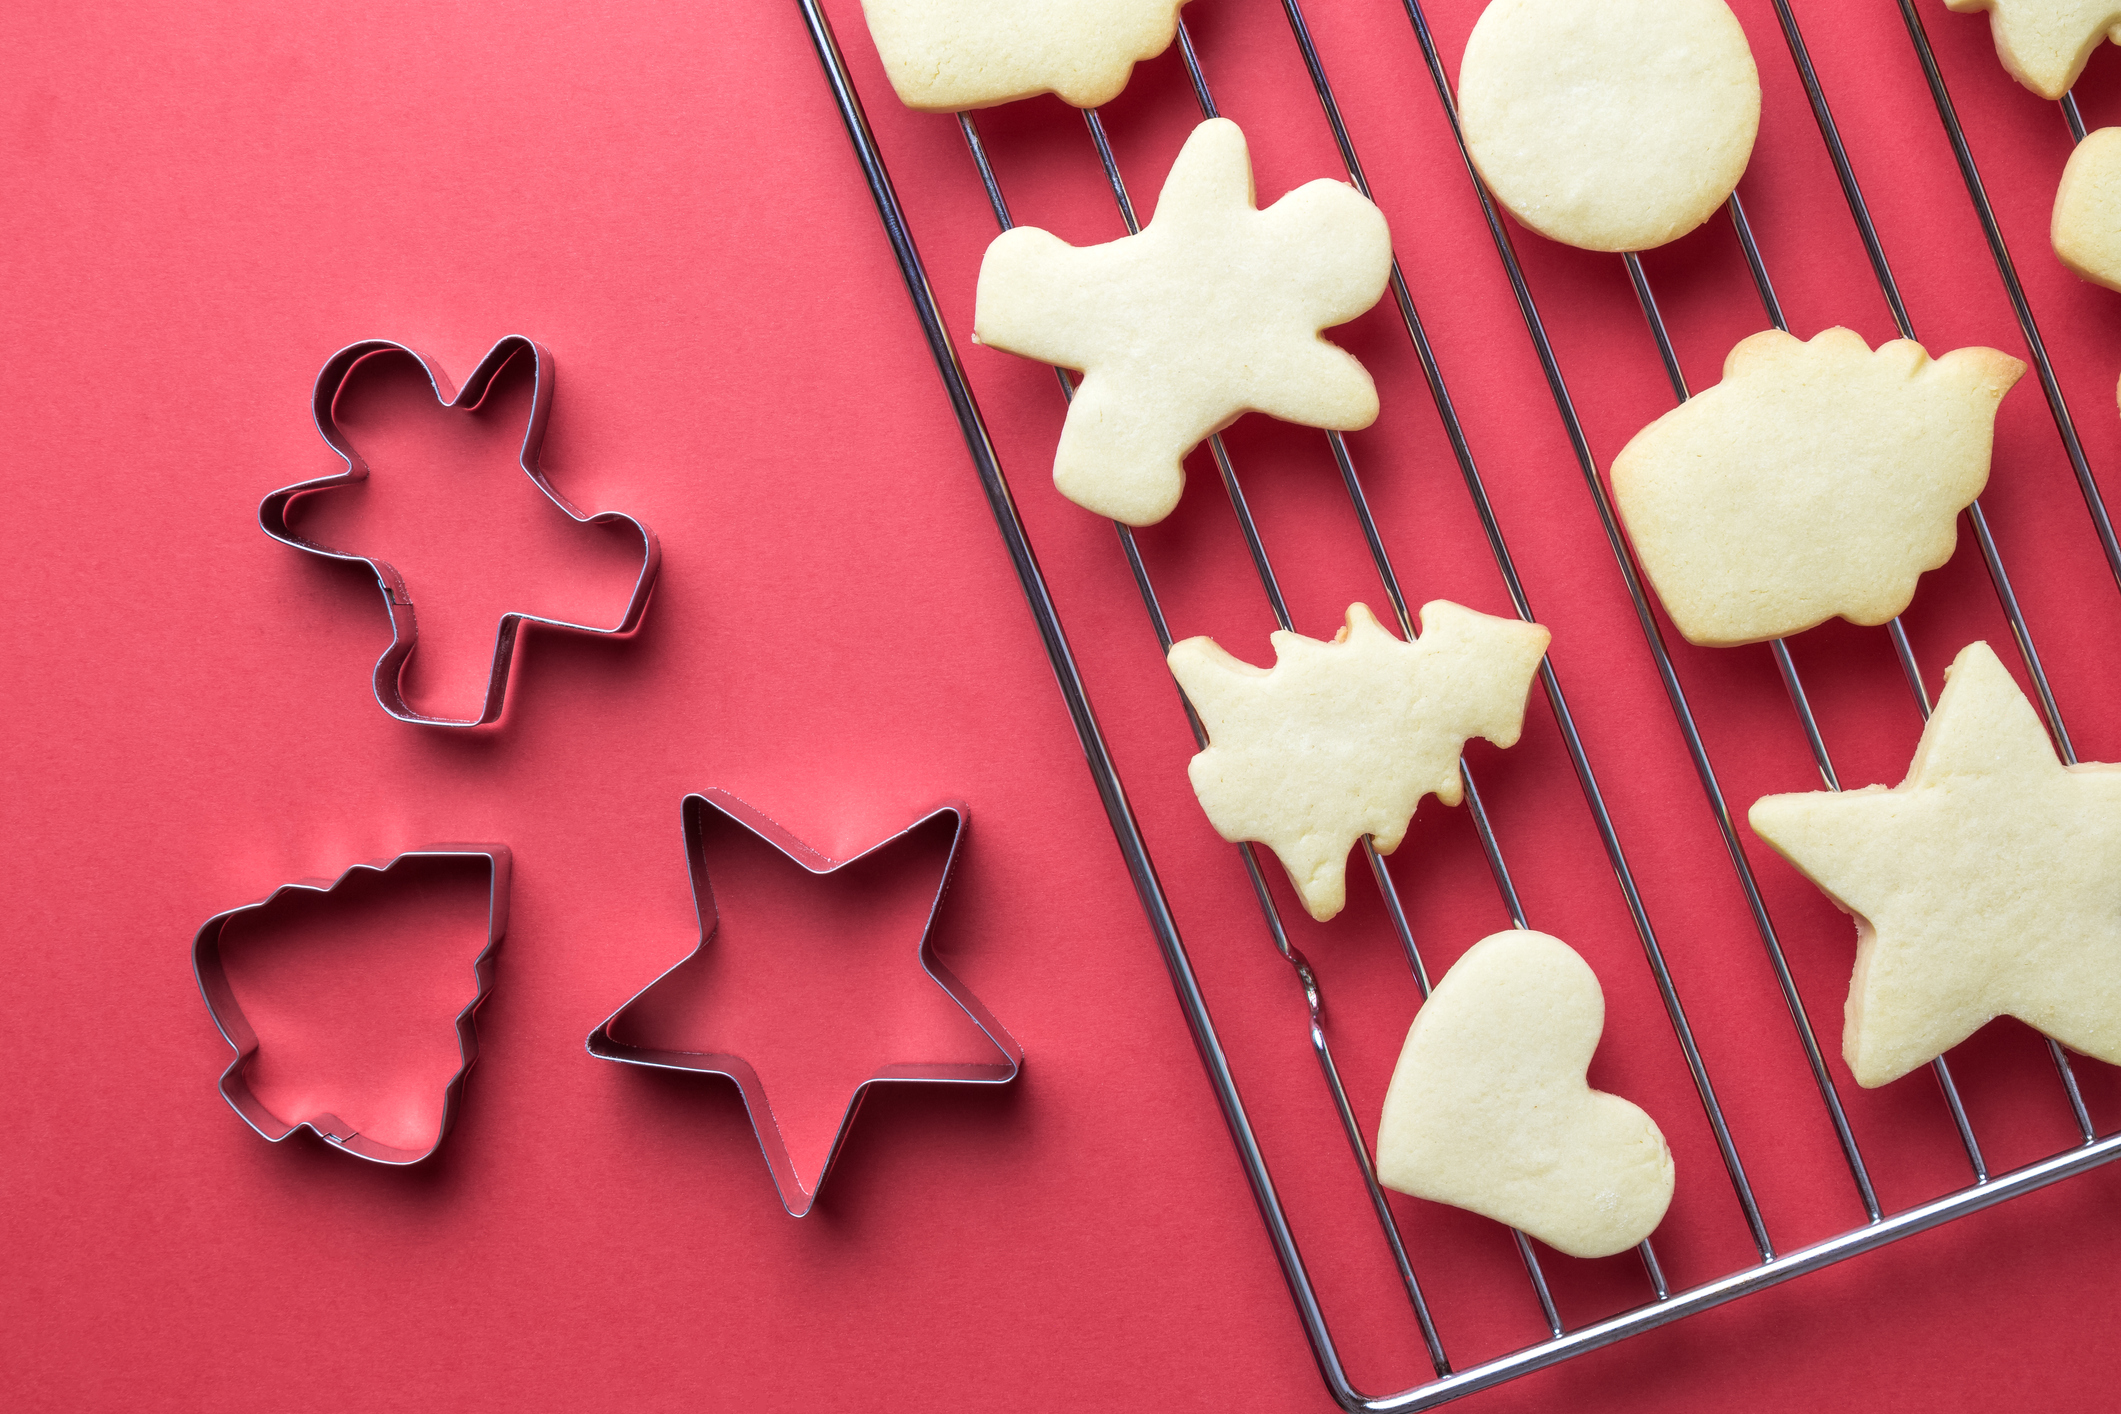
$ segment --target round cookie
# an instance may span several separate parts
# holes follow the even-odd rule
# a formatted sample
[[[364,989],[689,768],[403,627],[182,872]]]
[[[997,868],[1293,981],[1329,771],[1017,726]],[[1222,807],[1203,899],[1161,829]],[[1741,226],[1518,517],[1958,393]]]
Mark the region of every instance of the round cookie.
[[[2051,243],[2060,261],[2083,279],[2112,290],[2121,290],[2121,126],[2096,129],[2074,148],[2060,180],[2051,219]]]
[[[1596,251],[1643,251],[1669,242],[1699,226],[1728,198],[1746,167],[1758,129],[1760,94],[1757,72],[1742,28],[1722,0],[1494,0],[1475,24],[1461,63],[1457,102],[1464,135],[1474,163],[1497,200],[1530,229],[1567,244]]]

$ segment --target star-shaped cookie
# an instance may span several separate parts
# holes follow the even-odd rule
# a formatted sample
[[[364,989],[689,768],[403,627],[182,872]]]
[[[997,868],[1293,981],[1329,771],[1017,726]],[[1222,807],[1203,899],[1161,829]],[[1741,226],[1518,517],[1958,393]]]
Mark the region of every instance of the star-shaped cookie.
[[[1545,628],[1435,600],[1420,609],[1421,637],[1411,645],[1388,632],[1360,602],[1347,609],[1346,624],[1329,643],[1284,630],[1271,635],[1277,663],[1267,670],[1237,659],[1206,636],[1180,641],[1169,652],[1169,665],[1206,729],[1211,741],[1189,764],[1189,777],[1210,821],[1225,840],[1263,842],[1277,854],[1313,918],[1326,922],[1345,906],[1345,857],[1365,834],[1383,854],[1398,848],[1421,797],[1432,792],[1448,806],[1463,798],[1458,760],[1466,739],[1477,736],[1507,748],[1520,738],[1527,692],[1551,637]]]
[[[1978,641],[1960,652],[1904,781],[1897,787],[1766,796],[1748,814],[1754,830],[1857,920],[1857,956],[1845,1013],[1843,1053],[1859,1085],[1881,1086],[1938,1056],[1998,1015],[2013,1015],[2079,1052],[2121,1064],[2121,767],[2105,764],[2061,765],[2033,709],[1990,648]]]
[[[1129,80],[1134,64],[1162,53],[1173,42],[1180,0],[894,0],[862,0],[865,18],[895,92],[906,106],[920,111],[951,112],[989,107],[1051,91],[1078,108],[1098,107],[1117,96]]]
[[[2102,36],[2121,43],[2121,4],[2114,0],[1945,0],[1949,9],[1963,14],[1990,10],[1992,35],[2000,61],[2020,83],[2046,99],[2058,100],[2074,85]]]
[[[1171,170],[1150,223],[1139,234],[1098,246],[1075,248],[1040,228],[1018,227],[999,236],[985,254],[978,282],[974,339],[982,344],[1083,372],[1058,445],[1054,481],[1065,496],[1096,512],[1139,527],[1160,521],[1175,507],[1183,487],[1182,459],[1200,442],[1251,410],[1314,427],[1345,431],[1367,428],[1379,413],[1375,385],[1356,358],[1320,337],[1320,330],[1355,319],[1380,299],[1392,267],[1389,231],[1379,209],[1345,183],[1320,178],[1259,211],[1245,138],[1235,123],[1215,118],[1196,127]]]

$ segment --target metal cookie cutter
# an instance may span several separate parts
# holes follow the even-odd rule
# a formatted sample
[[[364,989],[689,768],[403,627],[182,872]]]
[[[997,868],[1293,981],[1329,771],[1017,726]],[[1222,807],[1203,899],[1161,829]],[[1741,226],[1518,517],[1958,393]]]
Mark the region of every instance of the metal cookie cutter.
[[[218,1029],[237,1054],[218,1080],[220,1092],[240,1117],[265,1139],[276,1143],[300,1129],[309,1129],[330,1144],[370,1161],[400,1166],[418,1163],[437,1149],[453,1123],[466,1078],[479,1053],[474,1014],[492,991],[495,953],[505,931],[512,857],[505,845],[442,843],[403,853],[390,859],[352,865],[335,879],[309,878],[281,885],[264,899],[216,914],[200,927],[193,945],[194,970],[203,998]],[[358,872],[384,874],[403,861],[419,858],[481,859],[486,863],[490,881],[487,941],[473,963],[477,993],[455,1018],[462,1062],[445,1087],[442,1115],[433,1143],[420,1150],[400,1149],[360,1134],[335,1115],[323,1114],[291,1123],[270,1112],[251,1088],[245,1071],[260,1045],[231,988],[219,950],[226,923],[239,915],[263,909],[287,893],[302,892],[329,894]]]
[[[638,628],[660,566],[660,543],[645,523],[617,511],[584,515],[552,486],[540,468],[539,455],[550,407],[554,367],[550,352],[526,336],[510,335],[494,343],[459,390],[451,393],[446,375],[412,348],[388,340],[367,340],[344,347],[328,359],[314,385],[313,414],[320,434],[346,464],[343,472],[275,490],[262,499],[258,514],[262,529],[274,539],[308,553],[366,565],[376,576],[393,629],[393,641],[375,663],[372,687],[381,707],[399,721],[440,726],[475,728],[500,718],[518,630],[525,621],[592,635],[624,637]],[[528,353],[533,362],[533,405],[519,453],[521,469],[554,505],[579,524],[627,523],[641,535],[644,547],[642,567],[619,623],[606,627],[519,613],[504,614],[499,623],[491,672],[481,713],[471,720],[441,717],[416,712],[403,698],[401,677],[417,643],[417,617],[403,578],[388,562],[333,549],[303,538],[288,526],[287,509],[297,497],[365,480],[370,469],[336,423],[336,402],[355,369],[368,358],[391,353],[407,355],[421,367],[443,408],[473,413],[482,405],[500,371],[519,354]]]
[[[724,1076],[736,1083],[784,1207],[793,1218],[807,1215],[842,1149],[858,1109],[871,1087],[883,1083],[1007,1084],[1020,1072],[1024,1052],[1010,1034],[936,955],[931,940],[935,918],[950,882],[968,819],[965,806],[943,804],[886,839],[842,861],[826,857],[744,801],[719,790],[685,796],[681,809],[693,893],[701,924],[701,941],[689,954],[633,996],[589,1035],[586,1045],[591,1056],[627,1064]],[[614,1038],[612,1030],[634,1006],[706,946],[716,931],[718,917],[703,858],[702,843],[706,827],[716,817],[743,828],[813,875],[826,876],[886,849],[948,817],[952,833],[949,852],[923,927],[918,954],[922,969],[966,1014],[1002,1057],[1001,1063],[898,1062],[882,1066],[856,1086],[840,1122],[814,1189],[805,1189],[756,1070],[742,1058],[731,1054],[664,1050],[634,1046]]]

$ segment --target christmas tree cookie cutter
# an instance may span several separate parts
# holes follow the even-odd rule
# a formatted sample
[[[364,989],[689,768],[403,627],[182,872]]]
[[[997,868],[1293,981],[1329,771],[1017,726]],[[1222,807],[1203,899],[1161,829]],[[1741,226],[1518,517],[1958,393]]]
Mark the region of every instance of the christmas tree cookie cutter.
[[[306,878],[281,885],[263,899],[215,914],[200,927],[193,943],[193,967],[203,999],[219,1031],[237,1054],[219,1078],[218,1089],[237,1114],[264,1139],[276,1143],[305,1128],[339,1149],[377,1163],[401,1167],[423,1161],[438,1148],[452,1126],[466,1080],[479,1051],[474,1015],[493,990],[496,951],[506,929],[512,856],[505,844],[438,843],[385,859],[352,865],[334,879]],[[290,1122],[271,1111],[251,1087],[246,1070],[261,1044],[235,995],[223,963],[220,946],[226,925],[238,916],[258,912],[291,893],[330,894],[359,873],[386,874],[402,862],[417,859],[481,860],[490,879],[486,942],[472,963],[477,992],[454,1020],[462,1062],[445,1085],[441,1116],[433,1142],[418,1150],[389,1145],[361,1133],[336,1115],[323,1113]]]
[[[372,671],[374,695],[384,710],[399,721],[443,727],[480,727],[501,717],[516,639],[524,622],[596,636],[621,637],[634,633],[646,608],[660,565],[659,541],[645,523],[615,510],[585,515],[553,487],[540,467],[540,452],[550,408],[554,370],[551,352],[524,335],[509,335],[497,341],[456,391],[438,367],[406,345],[381,339],[356,342],[331,355],[320,372],[313,389],[313,414],[319,433],[346,464],[344,471],[275,490],[262,499],[258,513],[261,526],[270,537],[304,552],[366,566],[377,577],[394,635]],[[420,367],[443,409],[473,413],[483,404],[501,370],[519,355],[529,355],[533,371],[532,408],[517,458],[523,471],[550,502],[579,525],[625,523],[643,538],[643,562],[619,622],[602,626],[516,612],[504,613],[499,623],[487,687],[479,716],[453,719],[417,711],[404,699],[401,679],[418,637],[414,606],[402,575],[386,561],[328,547],[300,536],[287,522],[289,507],[300,496],[365,481],[370,470],[335,419],[339,396],[357,367],[370,358],[392,354],[409,357]]]
[[[969,818],[963,804],[943,803],[885,839],[841,860],[826,857],[751,805],[723,790],[686,795],[681,808],[687,860],[702,937],[691,951],[630,998],[588,1036],[586,1046],[592,1057],[632,1065],[725,1077],[738,1085],[759,1146],[786,1212],[796,1218],[807,1216],[842,1150],[861,1103],[875,1085],[901,1083],[1004,1085],[1016,1079],[1023,1062],[1022,1048],[985,1006],[938,957],[932,943],[935,920],[949,887]],[[908,837],[934,828],[947,817],[951,833],[948,853],[921,932],[918,954],[924,973],[956,1003],[1002,1058],[989,1063],[899,1062],[883,1064],[856,1086],[843,1112],[814,1187],[805,1187],[756,1069],[734,1054],[670,1050],[630,1044],[614,1037],[613,1030],[639,1002],[711,942],[719,920],[701,849],[706,830],[718,820],[745,830],[812,875],[823,878],[891,848]]]

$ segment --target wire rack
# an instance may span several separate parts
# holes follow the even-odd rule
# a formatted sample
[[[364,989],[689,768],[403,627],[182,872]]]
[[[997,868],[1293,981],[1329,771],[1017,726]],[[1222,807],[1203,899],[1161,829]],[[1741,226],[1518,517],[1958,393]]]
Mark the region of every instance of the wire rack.
[[[1318,976],[1290,941],[1253,845],[1237,845],[1268,941],[1293,970],[1308,1007],[1308,1040],[1433,1371],[1433,1380],[1384,1396],[1353,1388],[982,416],[931,289],[861,101],[819,0],[797,0],[1046,651],[1130,876],[1236,1149],[1326,1387],[1347,1410],[1421,1411],[1684,1317],[2036,1189],[2121,1156],[2121,1134],[2099,1137],[2088,1114],[2070,1060],[2058,1044],[2047,1043],[2079,1142],[2035,1163],[1992,1174],[1946,1061],[1932,1063],[1945,1107],[1972,1173],[1967,1188],[1897,1212],[1883,1211],[1506,226],[1466,156],[1453,94],[1419,0],[1402,1],[1533,347],[1867,1219],[1863,1225],[1816,1244],[1779,1252],[1772,1240],[1558,676],[1543,660],[1538,676],[1723,1163],[1758,1262],[1691,1288],[1674,1291],[1651,1243],[1638,1246],[1648,1298],[1634,1309],[1574,1329],[1565,1328],[1538,1256],[1523,1233],[1512,1233],[1548,1337],[1513,1353],[1455,1369],[1441,1339],[1333,1055]],[[1912,0],[1897,0],[2110,567],[2121,585],[2121,552]],[[1395,258],[1388,286],[1514,610],[1534,619],[1440,367]],[[1793,61],[1882,294],[1903,337],[1916,337],[1788,0],[1772,0]],[[1965,514],[2064,762],[2077,760],[2032,636],[1978,501]],[[1324,434],[1378,577],[1403,634],[1417,629],[1345,438]],[[1300,0],[1280,0],[1350,182],[1373,195]],[[1220,436],[1209,449],[1272,615],[1283,630],[1293,627],[1284,598],[1235,466]],[[1478,787],[1462,761],[1460,767],[1469,812],[1498,895],[1516,928],[1531,927]],[[1418,989],[1426,998],[1431,980],[1387,862],[1366,839],[1367,866]],[[1820,775],[1828,789],[1840,788],[1827,746],[1787,645],[1769,646]],[[1690,395],[1661,312],[1640,261],[1629,253],[1623,261],[1676,398]],[[1742,203],[1734,192],[1727,211],[1769,322],[1788,328]],[[1100,112],[1084,110],[1087,134],[1126,229],[1138,229],[1135,211]],[[1140,548],[1125,525],[1114,525],[1154,635],[1166,651],[1174,639]],[[1012,226],[1008,203],[971,114],[956,117],[995,221]],[[1930,704],[1912,647],[1898,619],[1885,629],[1917,707],[1926,719]],[[1203,118],[1219,115],[1190,33],[1180,25],[1176,42]],[[1199,719],[1180,694],[1196,743],[1207,744]],[[2083,137],[2073,98],[2062,105],[2075,135]],[[1060,395],[1072,397],[1067,373],[1055,370]]]

